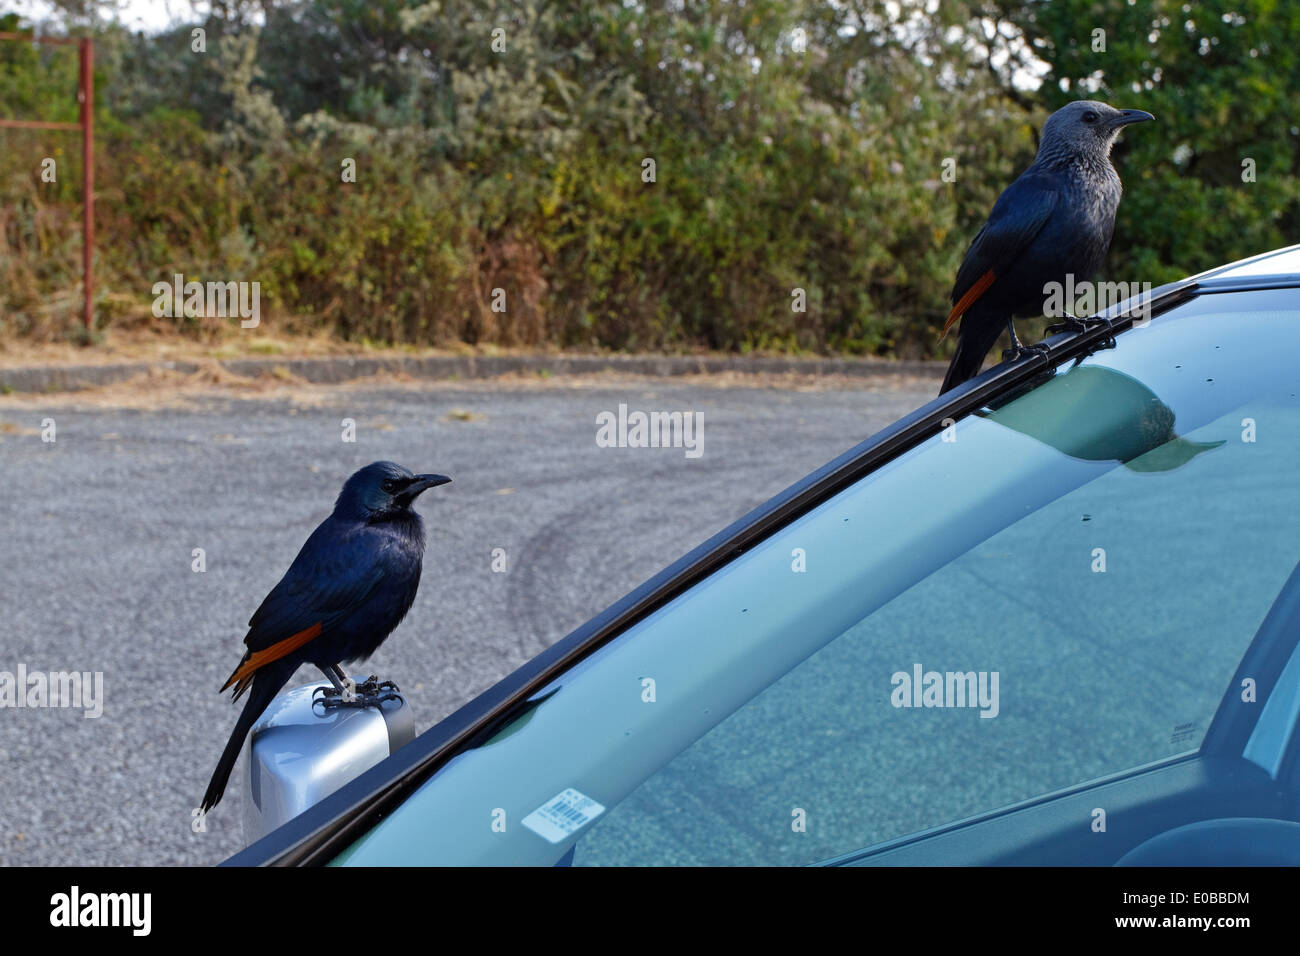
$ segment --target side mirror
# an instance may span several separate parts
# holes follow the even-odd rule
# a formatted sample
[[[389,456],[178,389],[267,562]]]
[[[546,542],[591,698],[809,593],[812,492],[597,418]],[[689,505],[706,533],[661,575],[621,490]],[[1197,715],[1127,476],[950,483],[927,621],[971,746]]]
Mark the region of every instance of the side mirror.
[[[411,709],[402,697],[377,706],[325,708],[314,692],[323,685],[319,682],[283,691],[274,699],[250,732],[247,743],[244,812],[245,839],[249,845],[316,803],[414,739],[415,727]]]

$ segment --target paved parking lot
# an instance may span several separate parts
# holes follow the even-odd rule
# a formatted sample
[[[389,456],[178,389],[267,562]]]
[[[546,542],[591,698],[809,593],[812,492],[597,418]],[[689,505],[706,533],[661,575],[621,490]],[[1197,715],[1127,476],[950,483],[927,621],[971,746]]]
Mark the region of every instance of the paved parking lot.
[[[385,458],[455,479],[421,499],[428,540],[423,583],[412,613],[366,668],[399,682],[424,730],[723,526],[824,462],[933,396],[935,382],[903,379],[891,387],[755,387],[740,381],[596,379],[544,383],[502,382],[239,391],[219,387],[180,394],[0,398],[0,528],[0,670],[103,672],[103,716],[89,718],[73,708],[0,709],[0,748],[7,773],[0,805],[0,864],[198,864],[219,862],[242,846],[237,769],[226,801],[210,816],[207,833],[191,833],[191,816],[238,712],[216,690],[239,659],[247,619],[330,507],[346,475],[369,461]],[[622,405],[634,410],[701,412],[704,441],[699,458],[680,448],[603,448],[596,443],[597,416]],[[491,570],[497,548],[507,557],[504,574]],[[192,571],[195,548],[203,548],[206,571]],[[345,418],[355,422],[355,442],[343,441]]]

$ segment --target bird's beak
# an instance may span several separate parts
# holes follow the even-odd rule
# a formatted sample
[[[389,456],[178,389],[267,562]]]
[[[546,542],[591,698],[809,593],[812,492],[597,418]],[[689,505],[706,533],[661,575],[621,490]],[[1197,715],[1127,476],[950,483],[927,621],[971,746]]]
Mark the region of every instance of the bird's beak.
[[[410,484],[404,489],[399,497],[407,502],[413,501],[418,495],[429,488],[452,482],[452,478],[437,474],[421,474],[414,477]]]
[[[1140,110],[1129,109],[1120,111],[1119,115],[1114,118],[1112,122],[1112,127],[1117,129],[1131,124],[1149,121],[1154,121],[1155,117],[1150,113]]]

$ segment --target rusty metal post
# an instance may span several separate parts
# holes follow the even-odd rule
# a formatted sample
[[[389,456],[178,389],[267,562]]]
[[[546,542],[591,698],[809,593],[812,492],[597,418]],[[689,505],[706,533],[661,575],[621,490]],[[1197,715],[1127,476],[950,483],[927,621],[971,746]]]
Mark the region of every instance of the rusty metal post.
[[[79,45],[80,59],[80,82],[81,120],[83,144],[83,218],[84,324],[87,331],[92,328],[93,320],[94,197],[93,82],[93,42],[88,38],[82,38]]]
[[[0,41],[16,41],[55,45],[77,44],[79,48],[79,88],[80,118],[78,123],[20,120],[0,118],[0,128],[82,131],[83,143],[83,270],[84,274],[83,319],[86,329],[90,330],[93,320],[93,256],[94,240],[93,101],[93,41],[89,38],[63,37],[44,37],[0,30]]]

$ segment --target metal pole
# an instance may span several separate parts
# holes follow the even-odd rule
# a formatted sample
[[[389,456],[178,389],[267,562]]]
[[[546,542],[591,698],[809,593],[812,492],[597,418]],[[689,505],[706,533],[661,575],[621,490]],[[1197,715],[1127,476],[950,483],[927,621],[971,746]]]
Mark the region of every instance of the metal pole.
[[[80,59],[80,86],[81,122],[83,137],[83,254],[84,288],[83,320],[87,332],[91,329],[93,321],[93,262],[94,240],[94,152],[93,129],[93,42],[88,38],[82,38],[79,45]]]
[[[87,331],[92,327],[93,319],[94,178],[93,129],[93,41],[88,38],[64,37],[42,37],[0,30],[0,41],[17,41],[59,45],[79,44],[79,88],[80,118],[77,124],[55,122],[0,119],[0,128],[21,128],[59,130],[82,130],[83,137],[83,321]]]

